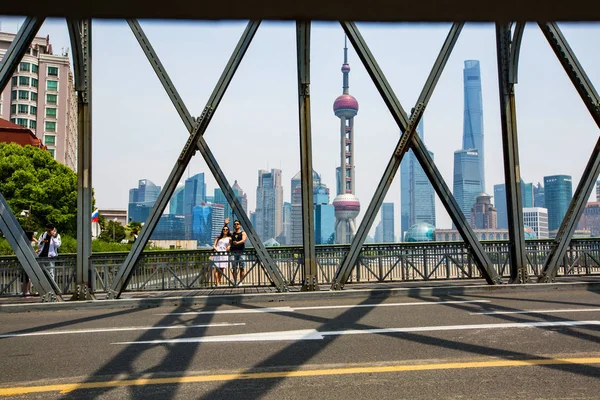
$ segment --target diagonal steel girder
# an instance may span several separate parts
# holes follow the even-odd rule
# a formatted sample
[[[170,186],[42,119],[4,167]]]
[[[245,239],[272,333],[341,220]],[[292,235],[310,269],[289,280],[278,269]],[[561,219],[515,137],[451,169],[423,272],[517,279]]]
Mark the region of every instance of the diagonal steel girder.
[[[297,21],[296,25],[297,41],[298,84],[299,106],[300,149],[301,167],[302,211],[303,246],[303,257],[304,265],[302,271],[302,291],[312,291],[319,290],[317,275],[317,263],[315,249],[315,233],[313,179],[310,97],[310,43],[311,21]]]
[[[385,102],[403,133],[398,143],[359,228],[345,257],[333,280],[332,289],[342,289],[349,277],[352,269],[356,263],[363,243],[397,171],[403,156],[411,145],[416,156],[463,237],[471,249],[477,266],[483,275],[489,283],[498,283],[499,279],[496,272],[491,267],[491,262],[468,225],[457,204],[419,137],[414,134],[416,128],[464,24],[460,23],[453,24],[420,95],[410,119],[402,107],[354,23],[350,22],[341,22],[342,26]]]
[[[74,79],[78,102],[77,107],[78,116],[77,135],[77,173],[78,177],[77,218],[77,255],[75,279],[75,291],[70,300],[87,300],[94,299],[93,291],[94,279],[92,275],[91,256],[91,228],[92,202],[92,106],[91,102],[92,94],[92,19],[78,20],[67,19],[67,25],[73,52]]]
[[[282,292],[287,290],[283,275],[262,243],[238,199],[217,162],[209,147],[204,140],[203,135],[199,139],[197,146],[232,209],[246,232],[249,239],[253,244],[259,260],[266,270],[269,277]],[[183,101],[138,22],[134,20],[127,20],[132,31],[179,114],[186,128],[192,132],[194,125],[194,121]],[[260,21],[250,21],[245,31],[237,45],[221,77],[222,84],[216,86],[209,100],[209,104],[218,104],[238,67],[255,33],[260,25]]]
[[[600,137],[593,150],[577,188],[564,217],[544,266],[542,273],[538,280],[540,282],[553,282],[557,273],[559,264],[564,259],[565,255],[589,197],[593,189],[600,171]],[[593,85],[555,21],[547,23],[539,23],[539,26],[580,96],[598,127],[600,127],[600,98]]]
[[[181,116],[186,127],[191,130],[191,134],[152,210],[149,217],[132,249],[113,282],[109,294],[110,298],[117,298],[126,287],[133,273],[135,265],[144,247],[148,241],[192,156],[196,150],[200,151],[224,193],[229,203],[238,216],[251,241],[254,245],[258,257],[270,278],[280,291],[288,290],[283,276],[266,250],[252,226],[242,207],[205,141],[203,135],[249,45],[260,24],[260,21],[251,21],[244,32],[218,82],[201,116],[195,126],[192,118],[146,37],[137,21],[129,20],[128,22],[146,55]]]
[[[27,17],[8,49],[0,61],[0,93],[2,93],[16,70],[32,41],[44,22],[45,18],[35,17]]]
[[[529,277],[526,260],[524,231],[523,226],[523,211],[519,157],[514,84],[517,77],[518,57],[520,44],[524,29],[524,24],[520,23],[516,25],[514,38],[511,31],[511,23],[496,23],[497,58],[500,105],[502,128],[502,137],[508,223],[509,239],[510,277],[509,283],[529,283]]]
[[[0,192],[0,231],[4,234],[15,253],[19,262],[37,290],[44,302],[51,302],[62,301],[59,288],[44,270],[40,266],[37,261],[30,243],[18,221],[12,212],[5,199]]]

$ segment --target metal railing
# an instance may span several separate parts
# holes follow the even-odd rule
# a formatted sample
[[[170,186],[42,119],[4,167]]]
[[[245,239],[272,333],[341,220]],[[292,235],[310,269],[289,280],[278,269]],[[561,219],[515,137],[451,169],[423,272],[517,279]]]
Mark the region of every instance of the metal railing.
[[[348,283],[465,279],[481,278],[464,242],[429,242],[425,243],[392,243],[364,245]],[[232,259],[218,265],[226,267],[223,274],[214,266],[213,257],[218,254],[208,250],[170,251],[143,252],[128,286],[127,291],[186,290],[205,289],[219,287],[235,287],[241,284],[245,286],[268,287],[272,286],[268,276],[258,261],[252,248],[244,252],[246,275],[242,278],[233,274]],[[558,275],[600,275],[600,239],[573,239],[559,270]],[[106,292],[113,279],[128,253],[95,253],[91,258],[93,269],[90,286],[97,292]],[[303,260],[302,246],[268,247],[270,254],[282,272],[290,287],[302,285],[301,268]],[[316,247],[319,284],[325,285],[331,282],[341,261],[349,249],[349,245],[325,245]],[[75,254],[66,254],[49,260],[41,265],[51,273],[64,294],[74,292]],[[0,295],[15,295],[21,293],[21,275],[23,271],[15,256],[0,257]],[[552,240],[535,240],[526,242],[527,261],[530,277],[539,276],[552,245]],[[508,245],[507,241],[488,241],[482,243],[499,275],[509,277]]]

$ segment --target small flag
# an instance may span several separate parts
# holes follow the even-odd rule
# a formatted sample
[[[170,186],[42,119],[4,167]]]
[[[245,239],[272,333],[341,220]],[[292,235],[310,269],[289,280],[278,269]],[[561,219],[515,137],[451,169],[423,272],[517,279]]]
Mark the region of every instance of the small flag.
[[[92,213],[92,217],[91,222],[94,223],[94,222],[98,223],[99,213],[97,209]]]

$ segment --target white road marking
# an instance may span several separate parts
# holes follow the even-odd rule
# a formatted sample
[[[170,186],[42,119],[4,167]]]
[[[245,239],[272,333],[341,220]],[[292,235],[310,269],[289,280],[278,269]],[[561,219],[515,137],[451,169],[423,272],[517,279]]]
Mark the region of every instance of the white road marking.
[[[244,323],[214,323],[212,324],[190,325],[151,326],[109,328],[85,329],[62,331],[43,331],[27,333],[0,334],[0,338],[32,336],[58,335],[88,333],[104,333],[109,332],[132,331],[158,330],[169,329],[189,329],[194,328],[217,327],[238,326],[247,325]]]
[[[487,329],[527,328],[540,327],[565,327],[589,325],[600,325],[600,321],[596,320],[589,321],[567,321],[545,322],[509,323],[489,324],[436,326],[422,327],[392,328],[388,328],[357,330],[326,331],[322,332],[313,329],[285,331],[264,332],[243,334],[212,336],[197,337],[161,340],[125,342],[113,343],[122,345],[137,344],[193,343],[206,342],[243,342],[278,341],[322,340],[327,336],[356,335],[365,334],[400,333],[426,332],[441,331],[464,330]]]
[[[217,314],[240,314],[263,313],[290,313],[303,310],[315,310],[338,309],[361,308],[387,307],[398,306],[411,306],[434,305],[456,304],[473,303],[489,303],[489,300],[468,300],[464,301],[454,301],[432,302],[393,303],[369,304],[345,305],[319,306],[297,307],[282,307],[266,308],[244,309],[223,310],[203,311],[176,313],[170,313],[154,314],[157,315],[186,315]]]
[[[510,314],[528,314],[533,313],[537,314],[544,313],[555,313],[578,312],[593,312],[600,311],[600,308],[588,308],[586,309],[548,309],[532,310],[510,311],[500,311],[488,312],[470,313],[470,315],[489,315]]]

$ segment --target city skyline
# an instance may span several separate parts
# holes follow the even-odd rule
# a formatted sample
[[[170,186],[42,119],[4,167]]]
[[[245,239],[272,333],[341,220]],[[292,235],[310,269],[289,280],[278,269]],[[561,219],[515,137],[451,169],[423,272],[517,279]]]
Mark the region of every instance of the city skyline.
[[[99,55],[94,57],[94,155],[93,184],[99,208],[125,208],[128,190],[144,177],[162,187],[187,137],[187,133],[124,21],[94,21],[94,52]],[[283,182],[288,182],[299,169],[297,114],[297,94],[294,23],[263,23],[205,137],[231,185],[236,179],[248,193],[249,210],[255,209],[254,187],[257,169],[281,168]],[[544,176],[563,174],[572,176],[576,187],[589,154],[575,156],[578,148],[591,149],[598,136],[596,127],[539,30],[528,24],[524,35],[516,100],[522,175],[527,182],[542,182]],[[463,127],[462,69],[464,60],[476,59],[481,61],[487,185],[503,183],[503,176],[495,50],[494,24],[467,24],[427,109],[429,147],[436,155],[436,163],[448,185],[452,185],[453,150],[458,147]],[[246,23],[203,23],[140,21],[191,112],[198,115]],[[411,109],[451,24],[392,24],[378,25],[362,23],[358,26],[405,109]],[[339,54],[343,32],[336,23],[314,23],[313,28],[311,86],[313,126],[313,168],[322,174],[323,182],[334,188],[338,143],[339,119],[331,114],[331,103],[339,94]],[[369,202],[398,138],[398,129],[351,47],[352,91],[361,102],[360,118],[356,121],[356,194],[365,209]],[[600,71],[591,67],[600,63],[589,32],[600,32],[599,24],[559,24],[593,83],[600,81]],[[37,36],[50,35],[55,49],[70,47],[64,20],[48,20]],[[190,170],[206,172],[207,187],[218,187],[199,154],[193,159]],[[452,222],[436,198],[437,227],[449,227]],[[22,18],[1,18],[4,31],[15,32]],[[419,40],[404,40],[402,52],[389,52],[390,44],[411,36],[416,32]],[[399,190],[390,190],[384,201],[399,204]],[[402,62],[409,52],[417,53],[419,60],[409,63]],[[165,32],[176,34],[182,40],[175,45]],[[209,55],[210,62],[197,63],[193,60]],[[291,199],[284,183],[284,202]],[[400,187],[398,173],[392,187]],[[399,217],[395,229],[400,232]]]

